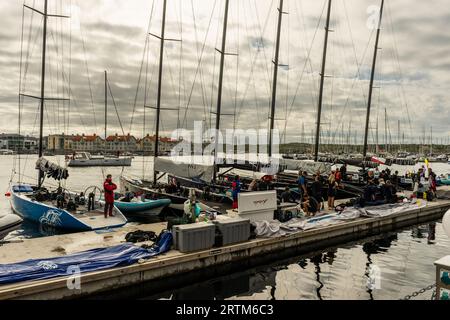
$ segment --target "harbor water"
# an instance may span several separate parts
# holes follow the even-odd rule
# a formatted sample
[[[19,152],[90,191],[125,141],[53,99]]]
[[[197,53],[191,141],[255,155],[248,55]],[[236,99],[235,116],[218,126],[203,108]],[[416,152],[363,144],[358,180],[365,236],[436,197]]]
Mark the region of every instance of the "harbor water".
[[[399,299],[434,283],[435,277],[433,262],[443,256],[450,254],[450,240],[445,234],[439,221],[423,225],[417,226],[353,243],[345,244],[319,252],[315,252],[236,273],[163,292],[142,293],[129,298],[152,299],[311,299]],[[91,185],[101,186],[104,176],[109,172],[117,182],[121,172],[135,177],[151,176],[152,164],[150,158],[135,157],[131,168],[74,168],[69,170],[70,175],[65,187],[77,191],[83,191]],[[33,224],[24,221],[20,229],[9,234],[8,239],[28,238],[52,235]],[[12,156],[0,156],[0,180],[4,194],[8,189],[11,173],[16,157]],[[35,178],[35,167],[36,156],[22,156],[21,163],[23,182],[33,182]],[[0,199],[0,216],[12,213],[8,198],[1,194]],[[432,167],[437,174],[450,174],[450,165],[443,163],[431,163]],[[415,167],[393,166],[391,170],[398,170],[401,174]],[[415,299],[431,299],[432,289],[416,297]],[[64,164],[64,156],[46,157],[51,161]],[[416,169],[422,164],[417,164]]]
[[[323,251],[311,253],[283,261],[183,287],[148,295],[143,294],[130,298],[153,299],[217,299],[292,300],[396,300],[435,283],[435,269],[433,262],[450,253],[450,240],[444,232],[440,221],[429,224],[411,227],[398,232],[387,233],[377,237],[339,246]],[[423,300],[431,300],[433,290],[429,290],[412,299]]]

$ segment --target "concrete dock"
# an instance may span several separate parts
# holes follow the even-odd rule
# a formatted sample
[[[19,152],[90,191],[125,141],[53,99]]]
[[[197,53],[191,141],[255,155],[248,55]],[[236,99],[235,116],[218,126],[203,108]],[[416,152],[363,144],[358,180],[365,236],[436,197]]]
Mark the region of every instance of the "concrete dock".
[[[174,250],[141,263],[125,267],[83,274],[81,278],[81,290],[71,290],[67,289],[67,278],[63,277],[47,280],[19,283],[0,287],[0,299],[67,299],[91,296],[118,289],[141,284],[150,281],[169,279],[176,276],[191,274],[207,270],[214,270],[227,265],[239,265],[240,269],[273,260],[329,247],[338,244],[371,236],[408,226],[439,219],[450,207],[450,200],[439,200],[428,203],[426,207],[412,209],[383,217],[371,218],[361,218],[351,221],[299,232],[279,238],[259,238],[244,243],[187,254]],[[126,233],[139,229],[158,233],[166,227],[166,222],[144,225],[131,225],[107,233],[90,232],[62,235],[43,238],[25,240],[0,246],[0,264],[13,263],[29,259],[54,257],[95,248],[111,246],[123,243]]]

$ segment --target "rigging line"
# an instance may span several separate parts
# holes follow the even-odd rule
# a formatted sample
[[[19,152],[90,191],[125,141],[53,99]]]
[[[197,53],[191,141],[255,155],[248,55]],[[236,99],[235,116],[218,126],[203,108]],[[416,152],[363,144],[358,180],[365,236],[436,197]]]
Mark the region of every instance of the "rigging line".
[[[80,20],[80,36],[82,44],[84,59],[87,76],[88,83],[90,96],[91,102],[91,106],[93,113],[94,123],[95,129],[97,132],[98,128],[96,118],[93,95],[91,83],[91,78],[90,73],[87,56],[85,40],[82,25]],[[79,6],[78,4],[78,0],[76,0],[76,5]]]
[[[170,83],[172,87],[173,92],[177,92],[174,79],[172,69],[169,63],[168,62],[167,67],[169,73]],[[169,58],[168,50],[165,50],[164,52],[166,60],[167,61],[171,61],[170,56]]]
[[[389,1],[387,4],[387,9],[389,21],[389,25],[391,26],[391,32],[393,41],[393,45],[396,55],[396,60],[399,72],[401,79],[403,79],[403,74],[400,62],[398,50],[396,35],[394,29],[390,7]],[[404,102],[406,109],[410,128],[410,133],[412,133],[412,124],[410,115],[407,101],[405,92],[404,87],[401,81],[400,82],[399,81],[400,85],[402,91]]]
[[[32,129],[30,135],[34,135],[35,134],[35,130],[37,125],[40,107],[40,103],[38,100],[37,105],[37,112],[35,113],[35,117]],[[28,162],[29,158],[29,155],[26,155],[25,158],[24,166],[23,167],[23,171],[20,167],[19,169],[22,173],[22,178],[24,175],[25,170],[27,167]]]
[[[240,53],[240,25],[238,22],[237,27],[237,47],[236,66],[237,64],[236,71],[236,76],[235,81],[236,83],[235,88],[234,107],[233,128],[233,133],[236,129],[236,116],[238,100],[237,95],[238,97],[238,91],[239,73],[240,61],[239,57]],[[237,14],[237,21],[239,21],[240,15],[239,4],[238,2],[236,6]]]
[[[142,55],[141,63],[139,73],[134,100],[132,113],[130,123],[130,133],[132,130],[132,126],[136,110],[139,93],[140,85],[142,76],[142,72],[145,58],[147,50],[149,50],[148,45],[149,47],[149,33],[151,28],[151,24],[154,10],[155,1],[152,1],[152,5],[150,13],[146,35],[146,38],[144,48]]]
[[[344,6],[344,10],[347,22],[347,25],[350,37],[352,44],[353,52],[356,64],[357,65],[359,64],[358,61],[355,43],[353,37],[353,35],[350,21],[347,8],[345,1],[343,1]],[[365,101],[367,99],[365,91],[361,85],[362,93]],[[360,71],[358,68],[357,72],[357,76],[360,77]]]
[[[68,87],[71,88],[72,68],[72,23],[70,23],[69,26],[69,70],[68,83]],[[71,103],[71,99],[70,92],[69,90],[68,101],[68,109],[66,114],[66,109],[64,109],[65,115],[64,114],[65,124],[65,133],[69,133],[68,132],[70,128],[70,119]],[[69,5],[69,15],[72,16],[72,0],[70,0]],[[64,136],[64,142],[66,138]],[[67,167],[68,163],[66,163]]]
[[[150,50],[147,50],[146,59],[145,81],[144,84],[144,98],[143,119],[143,127],[142,140],[141,140],[143,148],[143,157],[145,157],[145,152],[146,124],[146,115],[147,109],[145,106],[147,105],[148,87],[148,68],[149,54]],[[145,158],[143,158],[142,165],[142,179],[146,178],[145,177]],[[150,143],[151,145],[151,141],[150,139]]]
[[[352,69],[350,63],[346,60],[347,55],[346,55],[343,47],[342,45],[337,47],[339,50],[340,48],[339,52],[341,61],[343,61],[342,67],[345,70],[350,70]],[[343,37],[341,37],[346,31],[340,29],[340,24],[335,27],[339,31],[335,33],[337,39],[336,42],[337,44],[338,40],[344,45],[345,41]],[[356,50],[354,46],[353,38],[351,38],[351,39],[353,46],[353,52],[356,64],[357,67],[358,65],[358,61],[356,53]],[[333,141],[337,138],[338,134],[338,132],[334,131],[336,132],[331,131]],[[358,112],[354,117],[358,117],[360,122],[363,120],[360,114]],[[349,22],[347,26],[348,27],[350,35],[351,35],[351,28]],[[342,12],[342,8],[339,12],[340,16],[343,16]],[[347,79],[345,71],[344,72],[344,79],[348,80]],[[340,123],[344,123],[342,122],[338,122],[338,126]],[[365,98],[364,92],[363,90],[363,94]]]
[[[107,83],[107,84],[111,98],[112,98],[113,104],[115,108],[116,113],[119,123],[120,126],[122,131],[123,136],[125,137],[125,132],[123,128],[121,120],[119,115],[117,106],[112,92],[109,80],[108,78]]]
[[[252,50],[251,45],[249,41],[247,41],[247,45],[250,54],[250,58],[252,61],[251,69],[247,80],[247,84],[240,104],[237,109],[236,114],[236,118],[240,119],[240,114],[242,110],[243,103],[244,103],[251,85],[254,91],[255,104],[258,122],[258,127],[261,128],[260,110],[258,101],[259,97],[256,92],[256,87],[255,82],[253,78],[254,72],[254,68],[256,64],[256,60],[259,53],[258,49],[253,57],[252,54]],[[246,11],[244,7],[244,18],[246,29],[245,27],[247,38],[251,38],[250,37],[249,29],[247,21],[249,20],[246,15],[247,9]]]
[[[201,58],[199,64],[198,66],[199,70],[201,93],[203,105],[204,113],[204,118],[206,112],[207,106],[207,102],[206,91],[204,87],[204,82],[203,71],[201,67]],[[191,7],[194,25],[195,36],[196,42],[196,49],[197,57],[199,54],[199,49],[198,32],[197,23],[193,1],[194,0],[191,0]],[[205,36],[204,45],[206,45],[207,37],[207,36],[209,32],[209,28],[208,27],[208,31]],[[211,18],[212,18],[214,11],[211,14]],[[202,57],[203,53],[202,51],[201,57]],[[195,85],[195,80],[194,83]]]
[[[314,102],[313,103],[314,105],[318,104],[319,95],[320,87],[320,75],[314,72],[314,68],[312,63],[312,59],[308,58],[307,61],[313,82],[311,83],[315,86],[314,88],[314,92],[310,91],[313,95],[316,94],[312,98]],[[306,34],[305,38],[309,38],[307,36],[309,33],[305,23],[306,19],[304,13],[302,2],[300,0],[300,7],[303,24],[304,29]],[[319,18],[317,28],[315,32],[314,38],[319,29],[322,18],[325,14],[325,9],[327,5],[327,1],[325,0],[322,9],[321,14]],[[311,51],[312,49],[313,41],[312,43],[311,41]]]
[[[185,95],[185,90],[183,72],[183,40],[183,8],[182,1],[180,1],[180,16],[178,20],[179,22],[180,41],[181,39],[180,46],[180,54],[179,67],[179,71],[178,78],[179,76],[178,91],[179,91],[178,98],[177,122],[177,127],[175,128],[179,129],[180,125],[180,113],[182,105],[181,99],[182,95],[182,83],[183,85],[183,92]]]
[[[352,44],[353,53],[355,60],[356,65],[358,66],[359,64],[356,51],[356,47],[354,42],[352,30],[350,21],[347,8],[344,0],[344,7],[345,17],[347,21],[347,26],[350,37]],[[362,83],[359,83],[364,101],[366,101],[367,100],[365,88],[362,85]],[[357,76],[360,77],[360,71],[361,70],[357,69]],[[362,121],[362,115],[358,114],[357,115]]]
[[[36,45],[39,34],[39,32],[36,32],[36,34],[35,38],[33,42],[32,50],[30,52],[30,48],[32,41],[31,42],[32,36],[32,29],[34,18],[34,11],[31,11],[31,18],[28,33],[28,37],[27,46],[26,50],[27,54],[25,62],[24,73],[24,82],[25,82],[27,75],[28,68],[29,66],[29,61]],[[26,83],[25,83],[23,89],[25,92],[26,88]],[[35,4],[35,0],[33,0],[33,3],[32,5],[34,8]],[[43,22],[43,17],[41,17],[41,22]],[[25,0],[24,0],[24,6],[26,2]]]
[[[282,135],[284,143],[286,144],[287,128],[288,117],[287,113],[288,115],[289,86],[290,80],[289,82],[290,59],[290,17],[288,14],[287,21],[287,26],[288,24],[287,31],[287,62],[288,68],[286,74],[286,84],[285,105],[285,116],[284,127],[284,131]],[[287,8],[286,12],[290,12],[290,7],[288,2]]]
[[[25,92],[26,88],[26,82],[30,65],[30,61],[37,44],[40,35],[37,31],[30,51],[31,33],[33,32],[30,30],[29,41],[27,47],[27,57],[25,63],[23,79],[23,89]],[[43,24],[43,17],[41,20]],[[30,29],[31,29],[31,23],[30,25]]]
[[[350,89],[350,91],[345,102],[343,111],[339,120],[338,119],[338,123],[340,123],[345,115],[345,111],[346,111],[349,104],[351,95],[353,91],[354,87],[356,83],[359,78],[358,75],[355,75],[355,76],[353,79],[352,85]],[[361,69],[362,65],[362,64],[367,53],[368,48],[374,33],[374,30],[376,29],[373,29],[366,45],[366,47],[363,53],[363,55],[361,59],[357,69],[357,73],[359,73]]]
[[[253,3],[255,7],[256,19],[257,17],[259,31],[260,31],[261,40],[263,40],[264,34],[266,31],[270,14],[273,4],[273,0],[263,29],[261,29],[261,22],[259,14],[258,7],[256,4],[256,0],[254,0]],[[268,79],[268,87],[269,97],[271,92],[272,84],[272,75],[270,71],[269,70],[269,66],[266,62],[265,66],[267,79]],[[263,43],[263,53],[265,61],[270,61],[267,57],[266,51],[266,47]],[[272,58],[274,55],[273,53]],[[275,52],[275,47],[274,50]],[[269,100],[270,102],[270,97]]]
[[[216,60],[217,56],[216,51],[214,51],[213,58],[213,62],[212,69],[213,67],[212,75],[211,88],[211,92],[210,101],[211,101],[209,113],[209,127],[211,128],[212,123],[212,119],[213,109],[212,111],[213,105],[213,101],[215,82],[215,77],[217,64],[216,66]],[[221,25],[217,24],[216,37],[215,47],[213,48],[218,48],[219,30],[220,26]],[[208,112],[204,108],[204,113]],[[218,15],[221,16],[221,14]]]
[[[247,94],[248,91],[250,87],[252,77],[254,76],[254,71],[260,51],[258,47],[255,54],[252,59],[252,62],[249,75],[248,78],[246,87],[238,109],[238,119],[241,112],[243,106],[246,101],[245,101]],[[271,5],[269,9],[264,28],[263,33],[259,32],[262,34],[264,33],[274,4],[274,0],[272,0]],[[249,19],[244,19],[246,23],[246,28],[247,36],[249,36],[248,26],[247,21]],[[266,90],[268,93],[268,101],[270,101],[270,87],[268,92],[267,87]],[[248,45],[251,53],[251,46],[249,42]],[[269,114],[267,112],[267,119],[269,118]],[[269,80],[270,82],[270,78],[269,76]],[[245,10],[244,13],[245,15]]]
[[[194,77],[193,84],[192,84],[187,103],[184,114],[182,125],[184,128],[186,124],[187,112],[189,108],[191,101],[196,81],[201,65],[203,55],[206,44],[207,36],[209,32],[212,20],[213,14],[215,10],[217,2],[217,0],[215,0],[214,3],[210,18],[206,32],[204,41],[200,56],[198,62],[196,70]],[[192,0],[191,1],[192,7],[193,9],[193,4]],[[195,22],[194,23],[195,28],[196,30],[196,26]],[[195,21],[195,13],[194,15],[194,21]]]
[[[303,66],[302,72],[301,72],[299,81],[294,94],[288,115],[290,116],[293,108],[303,79],[304,73],[309,62],[310,69],[312,73],[312,66],[310,57],[313,45],[315,39],[324,13],[325,7],[327,2],[325,0],[322,8],[322,12],[319,19],[314,33],[313,36],[309,50],[306,50],[307,55],[306,56],[305,62]],[[315,104],[314,95],[312,92],[312,103]],[[295,2],[297,11],[302,12],[301,10],[298,10],[297,3],[298,2]],[[303,23],[304,30],[306,31],[306,25]],[[304,17],[303,19],[302,18],[303,22],[305,21]],[[303,18],[303,14],[301,13],[301,14]]]
[[[18,105],[18,133],[20,137],[21,131],[21,123],[22,101],[22,97],[20,94],[22,91],[22,73],[23,53],[23,49],[24,27],[24,22],[25,8],[23,5],[22,10],[22,16],[21,35],[20,56],[19,74]],[[19,181],[17,182],[21,183],[21,179],[20,160],[20,155],[17,156],[19,168]],[[15,170],[16,154],[13,159],[14,165],[13,164],[13,169],[11,175],[10,182],[12,182],[13,177],[13,173]]]

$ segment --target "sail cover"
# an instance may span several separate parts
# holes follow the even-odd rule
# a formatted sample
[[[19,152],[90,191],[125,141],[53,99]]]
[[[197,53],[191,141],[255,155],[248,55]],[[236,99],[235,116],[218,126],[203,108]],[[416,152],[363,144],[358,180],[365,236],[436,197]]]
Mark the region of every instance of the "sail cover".
[[[68,170],[54,163],[53,163],[42,157],[37,160],[36,165],[36,170],[40,170],[46,174],[48,178],[52,178],[56,180],[64,180],[68,178],[69,177]]]
[[[155,158],[154,170],[159,172],[163,172],[174,175],[179,177],[193,179],[197,179],[209,182],[213,179],[214,169],[213,165],[205,165],[185,163],[175,162],[171,160],[167,159],[159,158]]]
[[[307,161],[308,160],[280,159],[280,169],[287,170],[302,171],[306,171],[308,175],[316,174],[319,170],[322,174],[326,173],[330,173],[332,168],[332,164],[331,163]]]
[[[40,280],[72,275],[74,271],[82,273],[90,272],[131,265],[137,262],[141,259],[148,259],[165,252],[169,251],[172,243],[172,235],[169,231],[162,234],[161,238],[156,246],[146,249],[127,243],[107,248],[98,248],[74,254],[53,258],[28,260],[23,262],[10,264],[0,264],[0,285],[35,280]]]

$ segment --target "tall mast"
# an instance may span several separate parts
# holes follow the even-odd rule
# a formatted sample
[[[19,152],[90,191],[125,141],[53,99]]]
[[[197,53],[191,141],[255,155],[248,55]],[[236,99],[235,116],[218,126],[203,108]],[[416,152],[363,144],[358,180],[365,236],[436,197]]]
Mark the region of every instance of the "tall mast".
[[[275,115],[276,101],[277,83],[279,63],[279,57],[280,41],[282,21],[283,11],[283,4],[284,0],[279,1],[278,15],[277,36],[276,40],[275,55],[273,63],[274,63],[274,67],[272,89],[271,111],[270,118],[270,126],[269,139],[268,152],[269,158],[272,157],[273,132],[274,128]]]
[[[379,153],[379,118],[377,114],[376,125],[376,145],[375,152],[377,156]]]
[[[104,74],[104,86],[105,86],[104,90],[104,95],[105,111],[104,109],[105,115],[104,114],[105,120],[105,125],[104,129],[105,141],[105,151],[106,149],[107,128],[107,106],[108,102],[107,97],[107,80],[108,82],[107,76],[107,72],[105,69]]]
[[[321,75],[319,95],[318,108],[317,116],[316,131],[315,142],[314,157],[314,161],[318,162],[318,157],[320,137],[321,115],[322,109],[323,95],[323,91],[325,74],[326,60],[328,40],[329,27],[331,10],[331,5],[332,1],[329,0],[328,3],[327,17],[325,31],[325,36],[323,52],[321,72],[320,77]]]
[[[48,0],[45,0],[44,4],[43,21],[43,42],[42,59],[41,82],[40,105],[40,120],[39,143],[39,158],[43,157],[43,125],[44,115],[45,93],[45,82],[46,60],[47,33],[48,5]],[[38,178],[38,187],[40,188],[42,184],[43,180],[43,172],[39,169]]]
[[[227,30],[228,18],[229,0],[225,0],[225,10],[224,14],[223,27],[222,42],[220,54],[221,54],[220,67],[219,79],[218,88],[218,93],[216,115],[216,123],[215,127],[216,131],[215,143],[214,156],[214,173],[213,180],[216,181],[217,169],[216,164],[217,160],[218,146],[218,139],[220,127],[221,108],[222,104],[223,81],[224,69],[226,51],[226,44]]]
[[[385,152],[388,152],[388,134],[387,117],[387,113],[386,108],[384,108],[385,122]]]
[[[433,154],[433,128],[431,125],[430,132],[430,156],[434,155]]]
[[[376,63],[378,47],[380,31],[383,11],[384,4],[384,0],[381,0],[381,4],[378,23],[377,28],[376,38],[375,42],[373,60],[371,74],[369,89],[369,92],[367,109],[364,140],[363,153],[364,159],[367,154],[367,147],[369,128],[370,116],[370,112],[372,100],[372,95],[374,79]]]
[[[166,12],[167,4],[167,0],[163,0],[163,7],[162,22],[160,40],[160,55],[159,62],[158,85],[157,97],[156,116],[156,127],[155,138],[154,157],[155,161],[158,156],[159,138],[160,115],[161,105],[162,79],[163,66],[164,48],[165,32]],[[157,179],[157,171],[154,170],[154,183]]]

